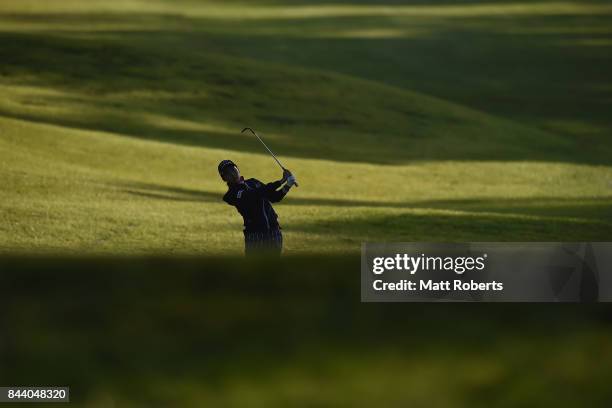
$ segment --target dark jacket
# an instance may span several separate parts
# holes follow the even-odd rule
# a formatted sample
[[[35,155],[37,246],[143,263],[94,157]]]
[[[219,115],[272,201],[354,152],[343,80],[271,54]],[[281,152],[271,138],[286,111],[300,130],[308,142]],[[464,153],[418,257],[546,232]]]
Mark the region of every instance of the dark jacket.
[[[251,178],[240,184],[231,185],[222,199],[227,203],[236,207],[238,211],[243,217],[245,231],[250,232],[261,232],[279,229],[278,218],[271,204],[282,200],[286,192],[278,189],[283,183],[280,181],[264,184],[257,179]]]

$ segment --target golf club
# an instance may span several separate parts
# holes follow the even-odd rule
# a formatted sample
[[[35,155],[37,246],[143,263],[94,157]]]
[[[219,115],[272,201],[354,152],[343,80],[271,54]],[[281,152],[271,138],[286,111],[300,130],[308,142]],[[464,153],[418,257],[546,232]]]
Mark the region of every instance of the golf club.
[[[286,170],[285,168],[280,162],[274,154],[268,147],[265,143],[252,128],[246,127],[240,132],[243,133],[247,130],[254,134],[257,138],[271,155],[275,160],[280,167],[285,171]],[[298,187],[298,183],[295,183],[295,186]]]

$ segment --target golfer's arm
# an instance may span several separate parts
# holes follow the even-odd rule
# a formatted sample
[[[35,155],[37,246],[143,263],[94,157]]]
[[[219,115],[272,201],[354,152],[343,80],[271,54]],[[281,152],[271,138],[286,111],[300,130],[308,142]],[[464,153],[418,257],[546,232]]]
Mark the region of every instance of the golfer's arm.
[[[283,179],[268,183],[265,186],[265,190],[268,192],[272,191],[276,191],[284,182],[286,180],[281,180]]]
[[[286,184],[280,189],[278,191],[277,189],[283,182],[283,180],[279,180],[279,181],[271,183],[270,183],[266,186],[275,186],[275,188],[273,189],[268,190],[267,195],[268,199],[272,202],[278,202],[282,200],[289,190],[290,186]]]

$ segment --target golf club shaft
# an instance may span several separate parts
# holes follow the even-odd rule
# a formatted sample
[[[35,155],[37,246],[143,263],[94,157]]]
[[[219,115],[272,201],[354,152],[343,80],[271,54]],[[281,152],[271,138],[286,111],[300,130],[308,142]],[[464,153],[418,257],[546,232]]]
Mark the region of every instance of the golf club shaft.
[[[247,130],[248,130],[256,136],[256,137],[270,154],[281,168],[281,169],[286,170],[284,166],[281,163],[275,155],[268,147],[265,143],[258,135],[253,129],[247,127],[243,129],[241,133],[242,133]],[[296,187],[298,186],[297,182],[296,184],[295,182]]]

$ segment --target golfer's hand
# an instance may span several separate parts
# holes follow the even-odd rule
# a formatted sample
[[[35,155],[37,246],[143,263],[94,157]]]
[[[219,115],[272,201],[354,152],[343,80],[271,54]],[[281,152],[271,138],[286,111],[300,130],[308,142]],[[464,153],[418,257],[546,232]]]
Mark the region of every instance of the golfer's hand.
[[[289,177],[293,175],[292,174],[289,170],[285,169],[283,171],[283,175],[282,180],[283,182],[288,180]]]
[[[290,175],[287,179],[287,185],[291,187],[292,186],[296,185],[297,187],[297,182],[294,176],[292,175]]]

